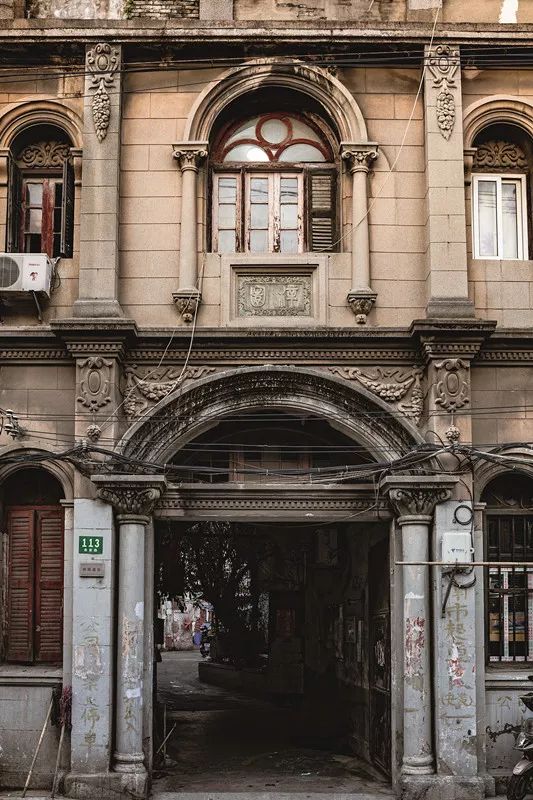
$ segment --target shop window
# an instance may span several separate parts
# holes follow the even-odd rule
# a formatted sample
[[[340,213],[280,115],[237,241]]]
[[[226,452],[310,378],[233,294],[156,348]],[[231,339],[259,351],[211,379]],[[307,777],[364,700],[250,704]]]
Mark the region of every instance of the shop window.
[[[286,113],[271,113],[253,117],[228,129],[215,147],[212,174],[212,250],[222,253],[244,252],[297,254],[308,251],[331,251],[337,249],[336,188],[337,171],[327,137],[313,120]]]
[[[6,252],[46,253],[50,257],[72,257],[73,241],[74,187],[74,172],[70,156],[70,145],[60,131],[44,129],[43,133],[62,138],[43,139],[32,137],[28,142],[28,135],[19,137],[12,149],[13,154],[9,161],[9,187]]]
[[[529,258],[528,247],[529,232],[528,227],[528,158],[524,149],[517,142],[491,139],[481,142],[477,148],[472,179],[472,206],[473,252],[475,258],[486,259],[525,259]]]

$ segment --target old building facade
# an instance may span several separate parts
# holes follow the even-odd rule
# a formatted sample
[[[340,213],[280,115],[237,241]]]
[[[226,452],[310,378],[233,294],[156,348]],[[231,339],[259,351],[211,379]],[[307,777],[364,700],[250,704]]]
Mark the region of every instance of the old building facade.
[[[80,797],[94,791],[145,795],[152,764],[153,560],[159,525],[205,520],[270,524],[281,531],[303,522],[342,540],[353,570],[340,591],[341,559],[313,555],[321,570],[306,584],[305,669],[319,675],[322,655],[312,620],[334,616],[337,626],[336,677],[350,708],[353,750],[385,771],[400,796],[480,798],[491,794],[513,765],[513,729],[522,717],[519,701],[533,657],[533,555],[532,293],[533,13],[529,3],[494,0],[309,0],[296,4],[270,0],[133,0],[106,2],[0,0],[0,404],[4,421],[0,439],[1,545],[0,786],[21,786],[56,682],[73,691],[73,728],[61,759],[66,794]],[[476,562],[493,562],[454,573],[440,566],[443,539],[456,532],[470,534]],[[34,785],[49,786],[58,746],[55,730],[48,730]]]

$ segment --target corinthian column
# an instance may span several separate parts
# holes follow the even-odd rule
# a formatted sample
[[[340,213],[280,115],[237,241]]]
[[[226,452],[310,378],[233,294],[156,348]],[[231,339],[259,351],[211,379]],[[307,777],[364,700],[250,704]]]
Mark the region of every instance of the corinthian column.
[[[355,315],[357,324],[365,324],[368,316],[375,302],[377,295],[370,287],[370,256],[368,210],[368,175],[373,162],[378,156],[378,145],[374,143],[355,144],[341,143],[341,158],[346,161],[352,177],[352,288],[347,297],[347,301]]]
[[[92,480],[96,484],[98,497],[114,506],[119,526],[118,638],[117,655],[116,720],[116,732],[115,771],[126,773],[144,773],[142,685],[144,662],[144,622],[145,548],[144,541],[146,528],[149,523],[154,506],[166,487],[164,476],[122,475],[95,475]]]
[[[404,775],[427,775],[435,772],[433,741],[431,697],[432,678],[431,673],[431,650],[429,565],[423,563],[418,566],[403,566],[404,686],[404,728],[403,745],[404,749],[402,771]],[[409,562],[429,562],[429,531],[435,506],[449,498],[457,479],[446,476],[413,476],[386,477],[383,483],[384,489],[398,517],[397,522],[402,532],[402,560]]]
[[[173,145],[174,155],[178,162],[182,173],[181,218],[179,268],[179,289],[172,295],[179,312],[186,323],[192,322],[197,312],[201,299],[201,294],[198,284],[198,246],[197,223],[198,183],[197,177],[200,165],[207,156],[208,142],[189,142]]]

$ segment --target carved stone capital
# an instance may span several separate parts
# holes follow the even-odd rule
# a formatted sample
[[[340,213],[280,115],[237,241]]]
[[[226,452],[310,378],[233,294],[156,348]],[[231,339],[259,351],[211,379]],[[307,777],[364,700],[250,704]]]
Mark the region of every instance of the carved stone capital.
[[[199,306],[201,302],[201,293],[198,289],[182,289],[172,293],[173,299],[179,313],[182,317],[183,321],[187,323],[192,323],[198,311]]]
[[[113,505],[118,514],[147,516],[151,515],[154,507],[166,488],[166,480],[164,476],[154,475],[135,475],[113,474],[105,475],[101,474],[92,476],[92,481],[96,486],[98,498]]]
[[[445,476],[403,475],[386,477],[381,486],[399,518],[399,524],[417,523],[417,517],[422,524],[428,525],[436,505],[449,499],[458,478]]]
[[[173,157],[177,160],[182,171],[190,169],[197,171],[202,163],[208,155],[208,142],[188,142],[173,144]]]
[[[379,150],[377,143],[349,143],[343,142],[341,145],[341,158],[345,160],[351,173],[362,171],[368,173],[370,170],[374,161],[378,158]]]
[[[377,298],[377,293],[369,289],[361,289],[357,290],[351,290],[347,296],[347,302],[355,316],[357,324],[366,324],[367,318],[373,307]]]
[[[96,135],[100,143],[107,136],[111,115],[111,102],[108,90],[112,88],[114,84],[116,73],[120,65],[120,50],[108,43],[104,42],[87,48],[86,55],[86,69],[89,80],[88,90],[93,94],[92,101],[92,114]]]

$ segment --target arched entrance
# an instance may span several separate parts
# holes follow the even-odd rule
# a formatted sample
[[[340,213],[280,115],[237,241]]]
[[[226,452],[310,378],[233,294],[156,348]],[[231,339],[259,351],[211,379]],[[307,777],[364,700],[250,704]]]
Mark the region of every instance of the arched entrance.
[[[390,587],[392,571],[389,546],[390,513],[384,500],[376,496],[372,478],[376,466],[408,452],[419,440],[418,433],[367,392],[317,370],[268,366],[225,370],[179,388],[134,424],[119,446],[123,455],[166,465],[168,488],[154,509],[156,602],[153,610],[165,650],[160,668],[159,700],[167,706],[167,751],[179,768],[167,770],[160,789],[210,789],[208,764],[179,760],[193,749],[190,736],[203,719],[209,733],[221,725],[220,750],[208,752],[208,760],[216,774],[224,761],[231,790],[264,789],[275,772],[287,792],[310,786],[361,789],[370,774],[385,782],[391,771],[392,739],[390,705],[391,665]],[[198,650],[185,651],[185,661],[195,669],[194,678],[181,672],[179,647],[193,647],[196,620],[214,622],[213,661],[199,664]],[[230,729],[238,733],[239,769],[228,751],[231,736],[220,720],[235,713],[234,703],[256,714],[256,726],[242,733],[251,716],[234,719]],[[285,750],[288,774],[274,758],[265,772],[265,759],[276,750],[275,739],[257,742],[256,732],[275,730],[279,747]],[[191,697],[212,695],[223,708],[191,708]],[[156,716],[155,749],[165,736],[160,712]],[[236,584],[230,580],[234,564],[242,572]],[[243,753],[248,753],[248,768],[242,769]],[[310,768],[294,769],[301,758]],[[233,587],[228,621],[228,588]],[[216,575],[210,567],[223,562]]]

